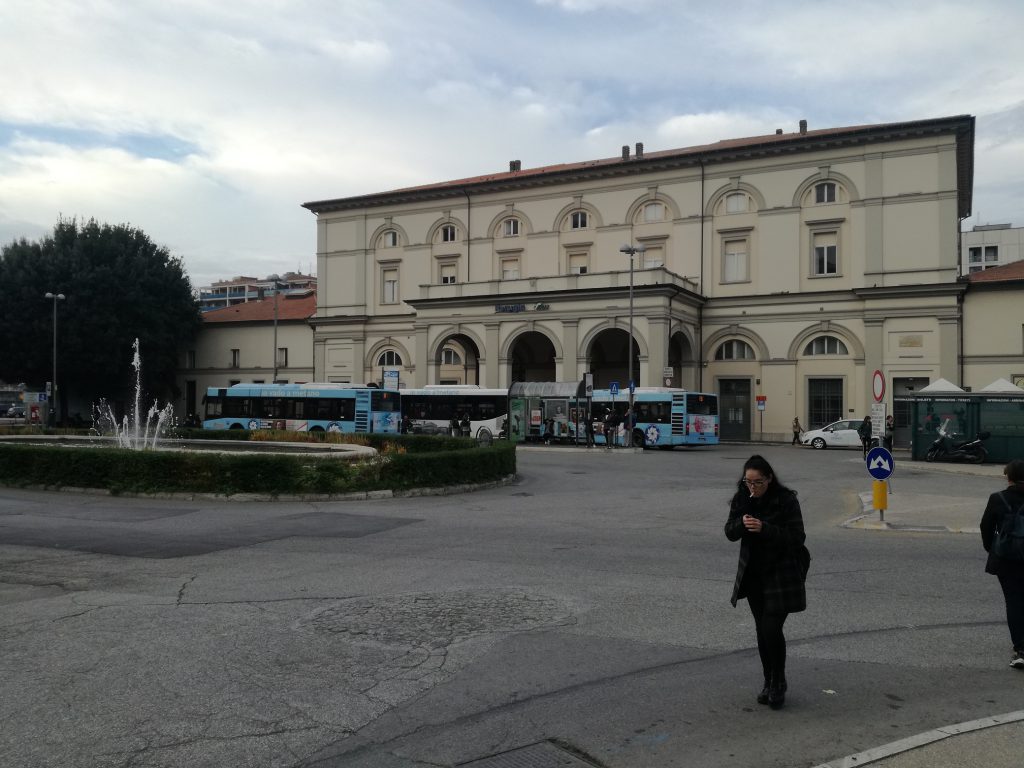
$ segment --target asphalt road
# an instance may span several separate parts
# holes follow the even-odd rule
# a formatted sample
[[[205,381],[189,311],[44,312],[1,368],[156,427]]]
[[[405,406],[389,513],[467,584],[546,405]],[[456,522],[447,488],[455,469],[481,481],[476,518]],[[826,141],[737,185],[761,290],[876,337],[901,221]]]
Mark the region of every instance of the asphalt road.
[[[246,503],[114,498],[0,489],[0,755],[11,766],[191,766],[537,766],[812,766],[939,726],[1022,708],[1021,678],[1005,668],[1009,645],[997,581],[983,573],[984,555],[975,535],[850,530],[839,524],[861,510],[856,494],[871,487],[858,453],[782,447],[762,448],[783,481],[800,492],[813,562],[808,580],[809,610],[788,620],[790,689],[785,710],[774,712],[753,702],[761,683],[750,614],[728,604],[738,548],[722,535],[727,502],[751,446],[721,447],[645,453],[540,449],[520,451],[520,479],[506,487],[454,496],[329,503]],[[896,468],[895,493],[939,493],[977,503],[979,516],[994,479]]]

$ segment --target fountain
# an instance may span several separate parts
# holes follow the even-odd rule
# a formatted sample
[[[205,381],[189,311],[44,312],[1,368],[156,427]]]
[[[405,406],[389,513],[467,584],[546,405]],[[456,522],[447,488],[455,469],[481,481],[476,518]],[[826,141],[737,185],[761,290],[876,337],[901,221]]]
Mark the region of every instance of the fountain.
[[[139,349],[139,339],[136,338],[133,345],[134,352],[132,364],[135,370],[135,388],[134,407],[119,423],[112,409],[105,399],[101,399],[98,405],[93,405],[93,431],[100,436],[109,435],[114,438],[118,447],[134,450],[155,449],[160,436],[164,434],[173,424],[174,411],[170,402],[158,409],[158,401],[154,400],[146,415],[144,424],[141,419],[141,357]]]

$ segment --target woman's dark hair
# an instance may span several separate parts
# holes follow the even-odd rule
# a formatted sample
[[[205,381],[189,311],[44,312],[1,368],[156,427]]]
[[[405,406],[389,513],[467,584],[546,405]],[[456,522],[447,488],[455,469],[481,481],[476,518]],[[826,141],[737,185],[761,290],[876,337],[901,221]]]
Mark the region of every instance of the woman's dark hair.
[[[1008,481],[1017,484],[1024,484],[1024,460],[1020,459],[1013,459],[1004,467],[1004,473]]]
[[[745,463],[743,467],[743,475],[738,482],[737,487],[738,492],[746,493],[746,487],[744,483],[744,478],[747,470],[754,470],[771,479],[766,490],[765,495],[770,495],[791,492],[788,488],[782,484],[778,476],[768,461],[761,456],[754,454]]]

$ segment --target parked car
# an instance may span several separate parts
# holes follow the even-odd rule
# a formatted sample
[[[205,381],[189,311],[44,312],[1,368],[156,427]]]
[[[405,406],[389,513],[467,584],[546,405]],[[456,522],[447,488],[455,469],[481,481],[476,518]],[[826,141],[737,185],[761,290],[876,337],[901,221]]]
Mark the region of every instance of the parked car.
[[[12,418],[24,418],[26,414],[25,407],[18,405],[11,405],[6,412],[6,416]]]
[[[863,420],[857,419],[848,420],[844,419],[830,424],[824,427],[804,432],[801,437],[801,443],[817,449],[824,449],[828,447],[838,447],[861,448],[861,441],[857,430]]]

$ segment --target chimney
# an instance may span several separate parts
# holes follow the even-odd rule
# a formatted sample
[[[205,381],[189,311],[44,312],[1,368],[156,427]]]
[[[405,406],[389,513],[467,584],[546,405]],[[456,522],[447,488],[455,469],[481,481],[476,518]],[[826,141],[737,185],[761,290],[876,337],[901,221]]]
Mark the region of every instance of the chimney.
[[[636,159],[643,159],[643,154],[644,146],[642,142],[637,142],[635,146],[635,151]]]
[[[630,157],[630,150],[628,145],[622,145],[622,160],[627,161]]]
[[[521,160],[511,160],[509,163],[509,172],[517,172],[521,171]]]
[[[807,134],[807,119],[803,119],[799,121],[799,130],[800,134]]]
[[[783,134],[783,130],[780,128],[779,128],[775,130],[776,135],[781,135]]]

